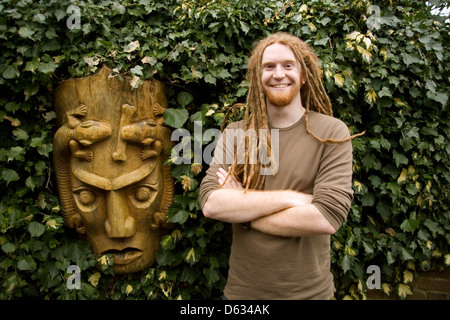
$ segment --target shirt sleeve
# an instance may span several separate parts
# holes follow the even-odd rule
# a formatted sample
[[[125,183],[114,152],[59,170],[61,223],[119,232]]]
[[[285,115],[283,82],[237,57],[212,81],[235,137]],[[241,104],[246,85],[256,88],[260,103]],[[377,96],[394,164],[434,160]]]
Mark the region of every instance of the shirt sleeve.
[[[199,191],[199,200],[202,210],[208,198],[211,193],[219,188],[219,184],[216,172],[221,168],[227,171],[229,166],[233,163],[234,155],[238,141],[239,132],[241,123],[232,123],[225,129],[219,137],[214,152],[214,156],[204,178],[202,180]]]
[[[353,159],[352,150],[352,145],[351,140],[342,143],[324,144],[323,152],[321,156],[319,169],[315,181],[313,192],[313,199],[312,204],[316,206],[322,214],[326,217],[337,231],[346,220],[353,199],[352,178],[352,163]],[[341,121],[340,125],[336,127],[331,137],[335,139],[342,139],[349,136],[348,127]]]

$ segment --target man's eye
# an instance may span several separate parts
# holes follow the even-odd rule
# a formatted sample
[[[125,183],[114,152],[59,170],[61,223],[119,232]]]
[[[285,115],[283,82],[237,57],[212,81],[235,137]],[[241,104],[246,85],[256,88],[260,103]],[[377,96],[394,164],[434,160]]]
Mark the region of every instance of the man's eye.
[[[79,192],[79,196],[80,202],[84,205],[90,205],[95,202],[96,197],[95,193],[89,190],[83,190]]]
[[[141,186],[143,187],[139,187],[135,192],[135,197],[138,201],[143,202],[148,201],[146,200],[150,199],[151,194],[151,190],[150,188],[146,186]]]

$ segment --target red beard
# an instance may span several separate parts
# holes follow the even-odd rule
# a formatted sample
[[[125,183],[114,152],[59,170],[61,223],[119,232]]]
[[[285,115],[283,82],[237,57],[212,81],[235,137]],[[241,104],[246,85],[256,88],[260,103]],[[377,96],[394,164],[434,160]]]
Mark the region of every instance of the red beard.
[[[293,99],[296,95],[300,89],[298,86],[292,86],[292,84],[289,90],[282,91],[268,90],[264,90],[267,98],[269,102],[275,106],[279,107],[283,107],[291,103]]]

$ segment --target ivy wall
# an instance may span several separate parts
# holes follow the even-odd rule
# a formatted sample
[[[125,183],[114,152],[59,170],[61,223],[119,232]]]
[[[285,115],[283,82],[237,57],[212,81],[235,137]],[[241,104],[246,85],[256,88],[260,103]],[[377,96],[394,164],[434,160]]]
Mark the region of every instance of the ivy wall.
[[[155,78],[164,82],[172,110],[164,116],[171,129],[184,128],[192,134],[183,142],[193,150],[196,143],[206,148],[214,139],[205,130],[220,127],[230,105],[244,102],[247,89],[245,78],[246,62],[253,44],[266,34],[281,30],[294,33],[313,45],[322,63],[325,84],[332,100],[335,116],[346,122],[353,133],[366,131],[365,135],[353,141],[355,198],[347,222],[332,238],[332,269],[337,289],[335,298],[365,298],[367,291],[368,267],[374,265],[380,268],[382,291],[405,298],[412,292],[411,282],[420,271],[450,269],[449,159],[449,121],[448,102],[449,80],[449,22],[437,13],[448,3],[437,1],[407,0],[374,1],[358,0],[331,1],[215,0],[118,0],[114,1],[24,0],[0,0],[0,7],[0,219],[0,299],[17,299],[21,297],[44,299],[218,299],[226,280],[230,239],[230,225],[204,219],[198,203],[198,187],[208,163],[194,164],[190,161],[173,165],[176,194],[168,218],[179,225],[162,240],[156,264],[143,272],[126,275],[113,275],[111,256],[94,257],[87,242],[77,241],[77,234],[63,226],[51,157],[53,136],[56,130],[56,115],[52,107],[53,91],[63,79],[91,75],[107,64],[118,75],[131,75],[134,88],[145,79]],[[70,264],[80,267],[81,289],[70,289],[67,284]],[[201,141],[194,134],[194,121],[202,121]],[[230,121],[242,118],[242,109],[231,111]],[[176,156],[166,160],[177,163]]]

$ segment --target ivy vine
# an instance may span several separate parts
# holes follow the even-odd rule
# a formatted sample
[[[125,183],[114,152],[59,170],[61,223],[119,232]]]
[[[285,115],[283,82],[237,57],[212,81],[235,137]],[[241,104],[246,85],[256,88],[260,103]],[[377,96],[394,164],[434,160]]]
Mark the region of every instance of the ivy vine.
[[[266,34],[280,30],[294,33],[313,45],[322,63],[325,83],[333,104],[335,116],[347,123],[353,133],[366,130],[366,135],[353,141],[355,198],[346,223],[332,238],[332,271],[335,277],[337,299],[359,299],[367,296],[367,266],[380,266],[383,292],[405,298],[412,293],[411,282],[419,271],[446,269],[450,267],[449,158],[450,120],[448,110],[449,22],[438,13],[449,4],[438,1],[400,0],[289,1],[181,0],[56,1],[0,0],[0,133],[3,138],[0,145],[0,299],[31,297],[49,299],[219,299],[226,280],[231,233],[229,224],[204,219],[198,203],[198,186],[208,166],[206,162],[172,164],[176,193],[168,218],[179,226],[162,239],[156,264],[147,270],[129,275],[114,275],[112,256],[95,257],[88,244],[63,225],[51,157],[56,115],[52,107],[53,91],[64,78],[88,76],[107,64],[118,76],[129,75],[135,88],[145,79],[155,78],[165,83],[170,106],[164,117],[173,130],[183,128],[193,134],[183,143],[200,143],[204,149],[214,140],[206,130],[219,129],[230,105],[245,102],[247,86],[245,79],[246,63],[253,44]],[[69,265],[80,267],[81,285],[80,289],[68,289]],[[202,122],[202,142],[196,141],[194,124]],[[229,121],[242,119],[242,108],[230,113]]]

